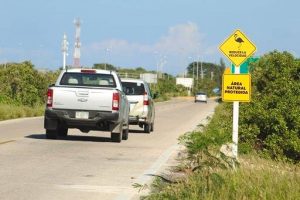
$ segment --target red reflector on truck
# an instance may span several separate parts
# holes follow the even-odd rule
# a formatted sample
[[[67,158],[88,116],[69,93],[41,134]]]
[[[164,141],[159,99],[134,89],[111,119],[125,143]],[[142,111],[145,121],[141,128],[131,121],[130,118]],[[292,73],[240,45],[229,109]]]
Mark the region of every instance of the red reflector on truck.
[[[48,89],[47,94],[47,107],[50,108],[53,106],[53,90],[52,89]]]
[[[115,111],[119,110],[119,103],[120,97],[120,93],[116,92],[113,93],[112,104],[112,110],[117,110]]]

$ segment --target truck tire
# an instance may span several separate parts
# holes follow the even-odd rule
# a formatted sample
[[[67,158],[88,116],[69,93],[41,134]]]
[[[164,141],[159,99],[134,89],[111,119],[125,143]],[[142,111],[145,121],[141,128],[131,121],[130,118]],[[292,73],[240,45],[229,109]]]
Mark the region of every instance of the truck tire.
[[[154,123],[155,122],[151,123],[151,127],[150,131],[153,132],[154,130]]]
[[[150,133],[151,131],[151,124],[144,124],[144,132],[146,133]]]
[[[122,134],[121,133],[111,132],[111,138],[112,142],[120,143],[122,139]]]
[[[61,126],[58,130],[58,136],[63,137],[67,137],[68,133],[68,128],[62,127]]]
[[[111,130],[111,138],[112,142],[120,143],[122,140],[123,127],[123,123],[118,123],[120,124],[116,124],[112,125]]]
[[[49,139],[57,139],[57,131],[56,130],[52,130],[46,129],[46,138]]]
[[[127,128],[123,130],[122,136],[122,140],[127,140],[128,138],[129,133],[129,129]]]

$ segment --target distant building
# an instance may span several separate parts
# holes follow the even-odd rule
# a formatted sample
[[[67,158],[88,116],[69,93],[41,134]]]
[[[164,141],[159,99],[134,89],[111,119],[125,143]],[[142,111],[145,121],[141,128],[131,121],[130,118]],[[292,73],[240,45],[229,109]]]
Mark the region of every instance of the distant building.
[[[145,74],[140,74],[140,79],[141,79],[150,84],[156,84],[157,82],[157,74],[147,73],[143,73]]]
[[[178,84],[182,85],[187,88],[190,89],[193,87],[193,78],[176,78],[176,85],[180,85]]]

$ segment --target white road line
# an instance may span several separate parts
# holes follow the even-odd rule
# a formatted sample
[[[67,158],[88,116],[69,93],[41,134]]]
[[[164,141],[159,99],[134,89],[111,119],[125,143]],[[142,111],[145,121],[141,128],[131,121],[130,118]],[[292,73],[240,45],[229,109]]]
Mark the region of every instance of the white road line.
[[[12,142],[15,142],[17,140],[8,140],[6,141],[0,141],[0,145],[5,144]]]

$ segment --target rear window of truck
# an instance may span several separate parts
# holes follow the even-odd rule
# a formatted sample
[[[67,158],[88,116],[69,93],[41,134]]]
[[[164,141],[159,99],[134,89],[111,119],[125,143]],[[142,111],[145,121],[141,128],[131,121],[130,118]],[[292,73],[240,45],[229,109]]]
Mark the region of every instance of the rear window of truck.
[[[144,95],[145,91],[145,88],[143,83],[127,82],[122,82],[123,90],[124,90],[126,95]]]
[[[60,82],[60,85],[80,86],[102,87],[109,87],[114,88],[116,87],[116,83],[114,79],[113,75],[109,74],[86,73],[82,73],[66,72],[63,76]]]

